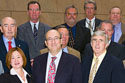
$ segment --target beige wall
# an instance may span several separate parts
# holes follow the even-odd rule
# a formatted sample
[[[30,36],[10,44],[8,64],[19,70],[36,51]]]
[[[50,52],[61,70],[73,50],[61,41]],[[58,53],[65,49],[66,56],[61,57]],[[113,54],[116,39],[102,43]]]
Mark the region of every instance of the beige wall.
[[[85,0],[37,0],[35,1],[39,1],[41,5],[42,11],[42,13],[40,19],[41,21],[51,26],[54,26],[64,23],[64,13],[65,7],[69,6],[70,5],[74,4],[78,9],[79,14],[78,19],[79,20],[84,18],[84,14],[83,5]],[[22,24],[27,21],[28,21],[27,8],[27,3],[32,0],[0,0],[1,5],[0,6],[0,19],[1,19],[6,16],[10,16],[16,19],[18,25]],[[104,20],[104,19],[108,19],[108,13],[111,7],[116,6],[122,7],[121,8],[123,13],[122,14],[122,20],[125,24],[125,0],[95,0],[97,4],[97,10],[96,14],[97,14],[96,16],[101,19]]]

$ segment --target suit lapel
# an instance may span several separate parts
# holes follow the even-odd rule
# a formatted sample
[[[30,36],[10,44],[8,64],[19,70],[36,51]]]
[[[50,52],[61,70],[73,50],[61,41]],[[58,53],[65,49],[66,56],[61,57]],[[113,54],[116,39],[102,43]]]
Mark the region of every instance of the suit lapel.
[[[58,77],[61,75],[63,68],[64,70],[64,67],[67,62],[67,58],[65,57],[67,57],[65,53],[63,52],[61,57],[59,63],[56,74],[55,80],[59,78]]]
[[[16,76],[18,75],[12,75],[12,79],[14,80],[14,83],[21,83],[20,79]]]
[[[32,27],[29,21],[26,26],[26,30],[28,37],[29,35],[30,41],[33,43],[30,45],[34,45],[35,47],[35,42],[33,34]]]
[[[0,48],[1,54],[0,55],[4,57],[5,57],[7,53],[7,49],[6,48],[2,37],[1,35],[0,42]]]
[[[44,42],[45,38],[45,28],[43,24],[41,23],[39,23],[38,30],[38,37],[36,42],[37,46],[39,46],[41,42],[42,41]],[[40,39],[44,39],[42,40]]]
[[[112,56],[107,54],[107,52],[103,60],[102,61],[102,62],[99,67],[95,77],[94,80],[99,79],[98,77],[102,76],[103,73],[104,75],[106,68],[108,68],[107,65],[109,65],[110,56]]]

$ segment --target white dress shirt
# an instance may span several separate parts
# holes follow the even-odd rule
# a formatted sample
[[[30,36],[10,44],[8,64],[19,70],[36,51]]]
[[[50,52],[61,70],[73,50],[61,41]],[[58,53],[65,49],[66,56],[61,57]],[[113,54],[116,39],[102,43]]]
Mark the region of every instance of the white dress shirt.
[[[15,70],[14,68],[11,68],[10,73],[12,75],[17,75],[21,82],[22,83],[28,83],[26,76],[29,74],[23,69],[25,80],[24,82],[23,80],[20,76]]]
[[[48,73],[50,64],[52,60],[51,56],[52,57],[56,57],[55,61],[54,61],[56,66],[56,70],[57,72],[59,62],[62,54],[62,48],[56,56],[52,56],[52,55],[49,51],[48,56],[48,57],[46,69],[46,75],[45,79],[46,77],[45,83],[47,83],[48,77]]]
[[[30,22],[32,29],[33,33],[34,31],[34,24],[37,24],[35,25],[37,30],[38,30],[39,22],[39,21],[36,23],[34,23],[30,21]]]

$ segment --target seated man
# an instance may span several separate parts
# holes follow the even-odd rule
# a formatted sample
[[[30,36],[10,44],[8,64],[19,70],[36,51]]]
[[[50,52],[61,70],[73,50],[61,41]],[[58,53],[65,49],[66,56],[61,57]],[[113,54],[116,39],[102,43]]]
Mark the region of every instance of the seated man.
[[[56,29],[60,32],[60,33],[62,36],[62,47],[64,52],[71,54],[79,58],[81,62],[80,52],[68,46],[67,46],[69,39],[69,32],[67,28],[65,28],[67,27],[63,25],[59,25],[59,27],[58,25]],[[48,52],[48,49],[46,48],[41,50],[40,51],[41,54]]]
[[[121,60],[114,56],[110,56],[113,55],[109,52],[107,52],[107,47],[109,43],[109,41],[108,37],[105,33],[105,32],[100,30],[95,32],[94,33],[92,36],[91,40],[91,44],[93,51],[91,54],[92,55],[85,55],[82,62],[82,66],[83,78],[82,76],[83,80],[83,83],[125,83],[125,70],[123,65],[122,60]]]

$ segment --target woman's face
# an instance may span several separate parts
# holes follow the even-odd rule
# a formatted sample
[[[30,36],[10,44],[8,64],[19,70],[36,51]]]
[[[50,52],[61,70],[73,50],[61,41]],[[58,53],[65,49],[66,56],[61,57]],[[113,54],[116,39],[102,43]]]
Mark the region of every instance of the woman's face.
[[[12,68],[17,69],[22,68],[23,64],[23,59],[21,55],[18,51],[15,51],[12,53],[11,62],[10,61]]]

